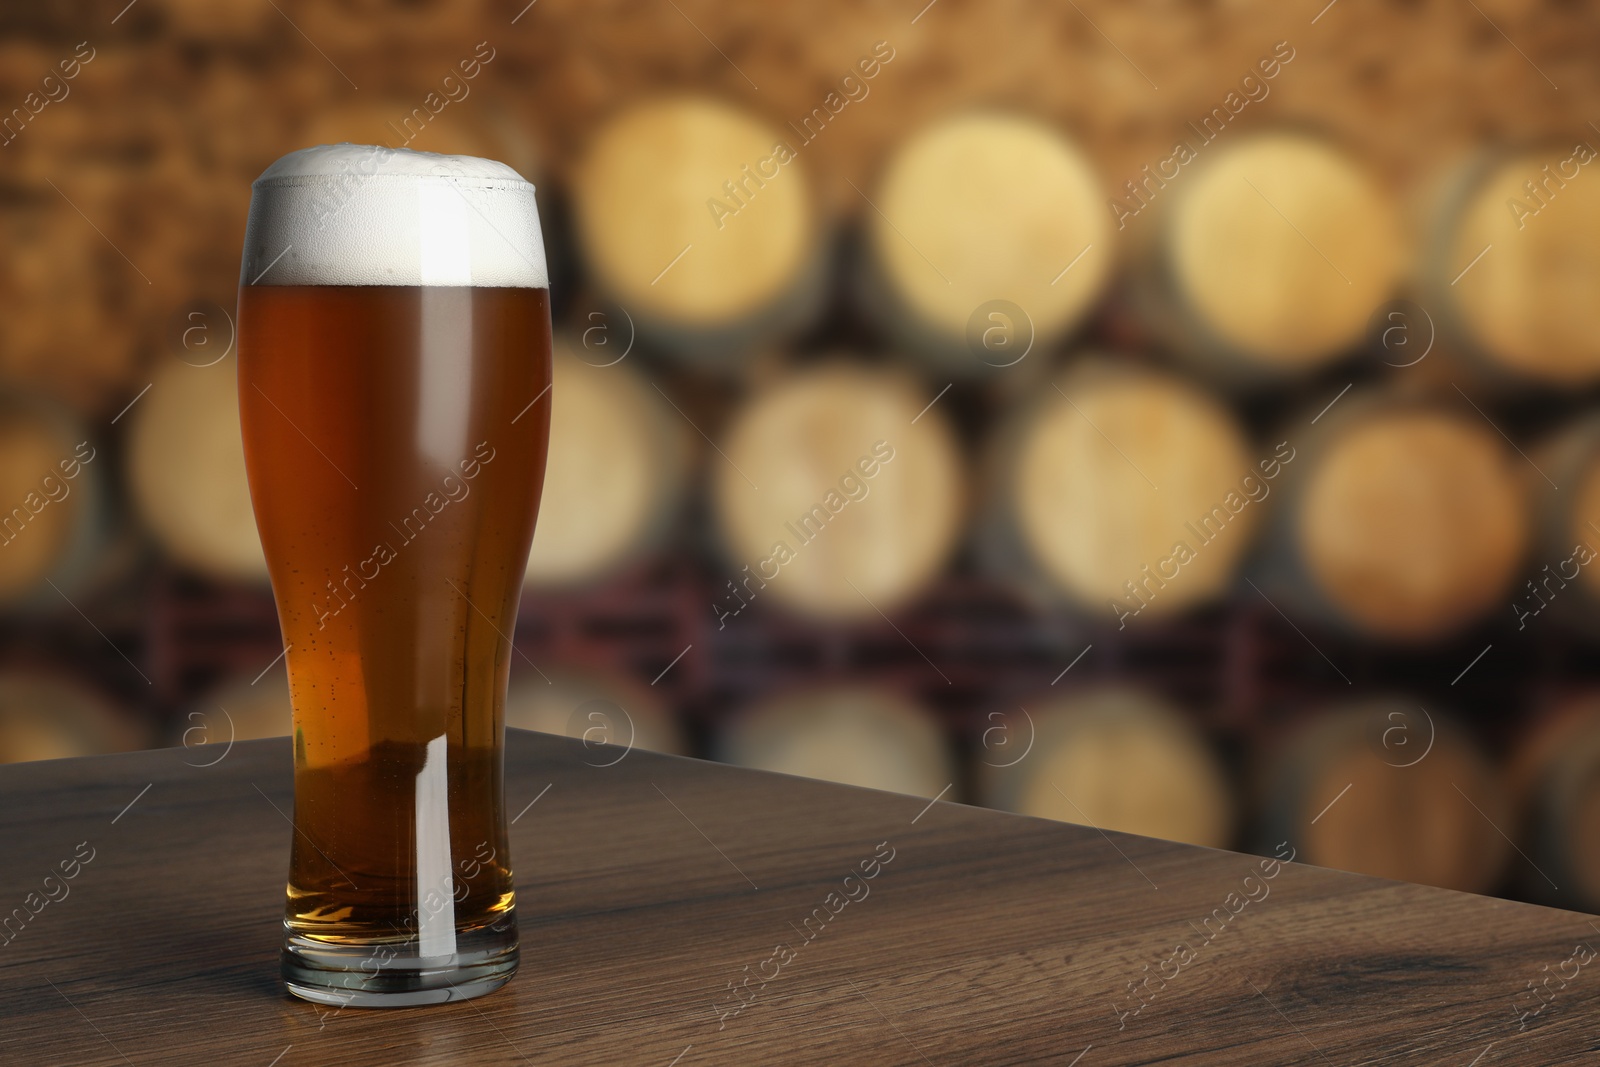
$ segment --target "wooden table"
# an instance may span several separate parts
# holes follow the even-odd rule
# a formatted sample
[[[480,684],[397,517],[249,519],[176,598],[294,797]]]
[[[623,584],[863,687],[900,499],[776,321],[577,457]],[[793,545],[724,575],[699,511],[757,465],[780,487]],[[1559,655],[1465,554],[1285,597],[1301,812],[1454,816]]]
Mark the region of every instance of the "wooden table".
[[[276,977],[292,790],[287,739],[0,767],[0,909],[24,908],[0,949],[0,1063],[9,1064],[640,1064],[1076,1064],[1080,1067],[1141,1063],[1542,1065],[1596,1061],[1600,1041],[1600,929],[1586,916],[1216,851],[639,752],[622,758],[563,738],[511,731],[506,772],[523,946],[522,971],[508,987],[484,999],[427,1008],[334,1011],[289,999]]]

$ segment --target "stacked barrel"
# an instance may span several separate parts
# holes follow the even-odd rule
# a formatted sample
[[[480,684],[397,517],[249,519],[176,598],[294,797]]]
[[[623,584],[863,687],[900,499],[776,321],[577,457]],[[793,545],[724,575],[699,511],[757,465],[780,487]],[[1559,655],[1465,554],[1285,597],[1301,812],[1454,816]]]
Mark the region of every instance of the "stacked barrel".
[[[1600,185],[1582,170],[1587,141],[1496,150],[1403,182],[1330,133],[1263,122],[1119,184],[1098,146],[1039,116],[994,108],[937,114],[849,168],[796,127],[725,99],[679,93],[623,103],[557,166],[504,106],[408,127],[402,98],[373,104],[284,104],[280,145],[218,149],[239,173],[299,144],[350,140],[507,158],[540,182],[558,297],[551,444],[539,526],[529,555],[506,723],[574,738],[597,767],[637,749],[706,756],[745,766],[1216,847],[1294,848],[1300,859],[1383,876],[1595,907],[1600,876],[1585,847],[1600,824],[1600,698],[1535,659],[1535,648],[1586,649],[1600,629],[1600,414],[1588,401],[1600,379]],[[111,618],[103,673],[0,660],[0,760],[283,735],[293,722],[244,469],[226,308],[176,315],[158,351],[139,358],[102,319],[116,287],[93,311],[55,304],[65,329],[92,333],[105,366],[67,390],[39,372],[0,400],[0,597],[9,634]],[[54,210],[4,215],[30,293],[105,272]],[[43,340],[8,318],[0,336],[16,366],[47,363]],[[174,239],[151,254],[208,274],[228,256]],[[160,285],[219,295],[172,265]],[[137,676],[106,686],[115,653]]]
[[[1088,643],[1228,612],[1259,612],[1282,648],[1301,641],[1299,671],[1349,681],[1320,647],[1429,658],[1504,612],[1533,553],[1577,537],[1576,495],[1553,498],[1542,476],[1584,485],[1600,435],[1581,424],[1541,452],[1498,397],[1534,397],[1584,358],[1582,329],[1521,355],[1518,322],[1537,315],[1572,322],[1539,274],[1598,236],[1579,197],[1543,238],[1556,251],[1521,251],[1504,265],[1526,295],[1492,309],[1460,287],[1463,243],[1497,239],[1481,207],[1502,194],[1489,177],[1527,160],[1463,164],[1445,212],[1430,220],[1400,210],[1405,195],[1335,140],[1302,129],[1268,130],[1218,148],[1153,202],[1134,235],[1120,232],[1093,160],[1065,134],[1031,118],[989,111],[959,114],[913,131],[881,160],[852,213],[824,215],[805,156],[779,160],[767,145],[784,139],[702,100],[663,99],[624,113],[596,134],[573,187],[581,256],[607,331],[581,354],[589,371],[620,355],[619,322],[679,424],[698,433],[712,646],[728,628],[776,626],[849,636],[908,623],[951,582],[973,579],[1022,599],[1038,617],[1070,620]],[[1028,691],[1011,678],[953,714],[934,699],[944,664],[918,682],[848,668],[747,693],[707,722],[707,753],[743,765],[1221,847],[1290,845],[1311,862],[1481,892],[1514,880],[1504,833],[1550,803],[1483,754],[1506,730],[1407,693],[1403,674],[1362,679],[1372,696],[1290,701],[1241,731],[1228,711],[1163,696],[1162,680],[1085,668],[1085,683]],[[817,311],[816,247],[838,243],[844,292]],[[829,339],[829,312],[866,323],[845,345]],[[1582,618],[1582,591],[1564,601],[1563,634]]]

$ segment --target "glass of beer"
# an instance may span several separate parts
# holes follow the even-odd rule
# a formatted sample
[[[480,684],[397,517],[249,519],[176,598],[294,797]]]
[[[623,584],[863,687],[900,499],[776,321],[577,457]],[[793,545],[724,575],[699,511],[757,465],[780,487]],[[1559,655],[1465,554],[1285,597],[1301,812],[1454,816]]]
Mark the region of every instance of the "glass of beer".
[[[282,966],[288,991],[307,1000],[344,1006],[414,1005],[477,997],[507,982],[518,964],[518,942],[503,800],[503,712],[521,580],[532,539],[548,445],[551,334],[545,257],[532,186],[500,162],[347,144],[306,149],[278,159],[254,184],[240,275],[238,389],[250,489],[285,642],[293,708],[294,812]]]

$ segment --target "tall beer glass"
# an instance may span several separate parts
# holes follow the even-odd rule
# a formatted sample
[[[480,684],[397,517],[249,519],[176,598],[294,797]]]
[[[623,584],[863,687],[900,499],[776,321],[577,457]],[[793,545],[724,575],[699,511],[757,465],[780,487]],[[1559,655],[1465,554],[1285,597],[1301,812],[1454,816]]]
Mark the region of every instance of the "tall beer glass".
[[[520,584],[534,528],[547,451],[551,373],[547,275],[533,187],[499,162],[351,145],[305,149],[277,160],[254,184],[240,278],[238,386],[251,495],[285,640],[293,706],[294,822],[282,971],[290,992],[316,1002],[369,1006],[431,1003],[482,995],[507,982],[517,966],[518,945],[502,792],[503,711]]]

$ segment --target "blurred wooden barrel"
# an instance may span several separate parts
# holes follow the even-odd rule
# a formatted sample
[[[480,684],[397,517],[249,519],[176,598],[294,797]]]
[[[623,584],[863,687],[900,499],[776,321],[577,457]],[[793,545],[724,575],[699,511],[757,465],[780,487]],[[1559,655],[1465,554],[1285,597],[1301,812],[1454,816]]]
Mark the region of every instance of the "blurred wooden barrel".
[[[593,353],[558,334],[552,394],[550,447],[537,525],[524,580],[530,588],[577,584],[599,579],[638,554],[658,545],[680,504],[688,470],[691,427],[646,380],[623,363],[597,367]]]
[[[1092,164],[1071,141],[1046,124],[1022,116],[997,112],[975,112],[948,118],[923,129],[896,149],[863,212],[873,278],[866,304],[913,355],[945,373],[976,374],[1016,365],[1031,343],[1038,363],[1052,344],[1082,321],[1110,276],[1116,253],[1103,188]]]
[[[85,588],[102,568],[111,530],[106,489],[108,461],[78,421],[46,399],[22,393],[0,393],[0,607],[60,606],[62,594],[70,596]]]
[[[795,136],[733,106],[703,97],[674,97],[644,102],[613,117],[595,134],[575,170],[570,183],[581,252],[598,284],[641,333],[663,348],[701,366],[727,366],[766,341],[806,321],[819,296],[823,224]]]
[[[262,673],[253,672],[228,679],[214,686],[198,699],[177,724],[173,743],[201,753],[188,759],[192,764],[220,757],[230,739],[240,741],[291,735],[294,731],[289,682],[286,668],[279,662]]]
[[[1270,849],[1287,840],[1301,862],[1480,894],[1496,887],[1511,850],[1499,829],[1508,826],[1508,806],[1498,776],[1464,732],[1438,712],[1398,699],[1374,700],[1330,709],[1311,719],[1269,751],[1263,774],[1262,847]]]
[[[984,552],[993,569],[1033,590],[1046,583],[1084,609],[1126,626],[1130,614],[1148,617],[1173,614],[1214,596],[1226,588],[1251,541],[1279,467],[1268,449],[1257,458],[1233,416],[1200,390],[1174,376],[1097,361],[1081,365],[1002,426],[989,451],[986,481],[992,495],[982,524]]]
[[[159,366],[147,394],[130,410],[128,473],[131,491],[145,524],[174,561],[221,581],[266,583],[266,566],[256,529],[246,473],[240,425],[235,364],[231,356],[200,367],[169,355]]]
[[[910,598],[942,569],[959,537],[964,507],[963,468],[957,442],[930,394],[900,374],[840,364],[805,370],[778,382],[752,398],[724,434],[710,474],[714,513],[734,571],[717,588],[719,621],[766,597],[815,616],[838,619],[873,618]]]
[[[1515,835],[1529,863],[1514,863],[1518,888],[1530,899],[1591,912],[1600,909],[1600,789],[1600,699],[1590,695],[1556,706],[1520,739],[1505,776],[1514,809]]]
[[[782,695],[728,721],[717,739],[715,756],[719,761],[751,768],[924,797],[935,797],[955,781],[956,773],[940,726],[918,707],[890,692],[858,686],[831,686]]]
[[[1217,848],[1233,845],[1235,807],[1227,777],[1209,743],[1184,714],[1153,695],[1127,688],[1101,688],[1070,694],[1057,694],[991,715],[991,730],[1004,729],[1005,745],[991,745],[986,731],[975,768],[981,802],[989,807],[1045,818]]]
[[[1442,310],[1441,323],[1467,353],[1501,376],[1547,386],[1591,384],[1600,379],[1600,268],[1600,184],[1594,177],[1593,148],[1555,145],[1487,155],[1464,168],[1445,191],[1424,268],[1429,304]]]
[[[1160,218],[1144,259],[1140,286],[1152,311],[1151,319],[1173,347],[1218,381],[1241,386],[1306,373],[1359,347],[1373,312],[1392,295],[1405,264],[1397,213],[1386,191],[1337,146],[1313,134],[1285,129],[1206,149],[1173,180],[1171,189],[1153,188],[1149,194]],[[1139,207],[1125,191],[1123,202]]]
[[[1441,638],[1510,603],[1510,586],[1530,538],[1526,493],[1514,461],[1494,427],[1468,408],[1394,396],[1350,396],[1292,444],[1297,450],[1271,542],[1271,582],[1295,607],[1350,630],[1391,640],[1424,641]]]
[[[1524,480],[1533,503],[1534,545],[1526,575],[1512,590],[1511,609],[1519,631],[1538,625],[1551,625],[1550,615],[1593,634],[1600,634],[1600,542],[1600,413],[1580,417],[1528,452],[1539,470],[1527,467]]]
[[[7,669],[0,672],[0,762],[7,763],[82,756],[134,750],[148,746],[152,739],[150,729],[134,715],[119,708],[108,698],[65,674],[26,670]]]
[[[583,739],[592,765],[603,766],[620,759],[632,748],[678,755],[689,754],[687,739],[668,709],[648,688],[628,682],[612,673],[574,668],[548,667],[543,674],[525,673],[511,684],[505,707],[506,726]]]

